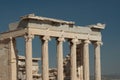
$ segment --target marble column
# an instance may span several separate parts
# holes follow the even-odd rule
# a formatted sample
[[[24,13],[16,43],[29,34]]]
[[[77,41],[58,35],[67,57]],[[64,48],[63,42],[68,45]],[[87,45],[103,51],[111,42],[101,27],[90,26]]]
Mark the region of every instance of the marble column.
[[[90,41],[89,40],[85,40],[83,46],[83,70],[84,68],[83,72],[83,76],[84,80],[90,80],[89,77],[90,77],[89,70],[89,45]]]
[[[50,37],[49,36],[46,36],[42,37],[42,80],[49,80],[49,65],[48,58],[49,60],[48,56],[49,58],[48,53],[48,42],[50,39]]]
[[[64,80],[63,71],[63,44],[64,38],[61,37],[57,39],[57,72],[58,76],[57,74],[57,80]]]
[[[17,80],[17,69],[16,56],[15,47],[14,43],[15,43],[14,39],[11,37],[10,36],[10,41],[9,46],[10,50],[9,54],[10,52],[10,71],[11,77],[10,75],[11,79],[9,80]]]
[[[72,39],[71,42],[71,47],[70,45],[71,49],[70,57],[71,57],[70,61],[71,65],[71,80],[76,80],[77,79],[77,75],[76,68],[77,67],[76,60],[76,48],[78,40],[79,39]]]
[[[33,79],[32,75],[33,77],[32,72],[32,41],[33,35],[25,35],[25,57],[26,61],[25,59],[26,66],[25,64],[26,70],[26,80],[33,80]]]
[[[100,50],[101,42],[95,42],[94,45],[94,69],[95,67],[94,74],[94,79],[97,80],[101,80],[101,67],[100,54]]]

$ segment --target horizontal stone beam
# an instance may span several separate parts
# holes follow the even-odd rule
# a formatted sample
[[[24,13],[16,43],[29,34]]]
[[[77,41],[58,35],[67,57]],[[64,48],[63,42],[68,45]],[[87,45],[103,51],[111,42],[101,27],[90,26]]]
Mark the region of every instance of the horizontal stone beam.
[[[78,33],[67,32],[61,31],[56,31],[41,29],[29,28],[29,32],[33,34],[34,35],[38,35],[42,36],[47,35],[53,37],[60,37],[69,38],[67,39],[75,38],[84,40],[88,39],[92,41],[101,41],[101,35],[90,34],[86,33],[87,34],[83,33],[80,33],[82,34]]]
[[[29,28],[24,28],[26,29],[17,30],[6,32],[0,34],[0,40],[6,39],[12,37],[20,37],[26,34],[31,34],[41,36],[47,35],[53,37],[62,37],[70,39],[71,38],[75,38],[84,40],[85,38],[85,40],[88,39],[92,41],[101,41],[101,36],[99,33],[98,35],[96,34],[80,33],[75,33],[71,32],[59,31],[51,30],[43,29]]]
[[[26,30],[28,29],[17,29],[19,30],[10,31],[2,33],[0,33],[0,40],[2,40],[12,37],[18,37],[22,36],[29,31]]]

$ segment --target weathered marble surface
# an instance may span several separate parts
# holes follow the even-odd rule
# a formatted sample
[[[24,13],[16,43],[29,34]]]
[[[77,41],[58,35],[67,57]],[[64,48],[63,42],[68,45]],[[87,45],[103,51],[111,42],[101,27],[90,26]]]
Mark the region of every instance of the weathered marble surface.
[[[10,71],[9,66],[9,58],[8,53],[9,55],[8,51],[8,47],[7,43],[6,45],[7,41],[6,42],[2,41],[0,41],[0,80],[9,80],[10,76],[9,71]]]

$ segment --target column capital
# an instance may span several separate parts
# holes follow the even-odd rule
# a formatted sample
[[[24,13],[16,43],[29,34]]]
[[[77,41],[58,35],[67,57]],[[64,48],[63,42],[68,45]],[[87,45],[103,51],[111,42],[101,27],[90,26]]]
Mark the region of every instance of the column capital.
[[[11,40],[14,38],[12,37],[8,38]]]
[[[103,42],[99,41],[97,41],[92,44],[96,45],[103,45]]]
[[[72,43],[77,43],[78,41],[78,39],[76,38],[74,38],[72,39],[71,40]]]
[[[84,40],[83,42],[86,44],[90,44],[91,43],[90,40]]]
[[[47,41],[51,40],[50,37],[51,36],[44,36],[43,35],[42,40],[46,41],[47,39]]]
[[[13,42],[13,37],[11,37],[9,39],[11,45]]]
[[[60,42],[61,42],[65,41],[64,37],[59,37],[56,39]]]
[[[9,37],[10,42],[11,41],[16,39],[13,37]]]
[[[30,40],[34,38],[34,35],[30,34],[26,35],[28,34],[24,35],[25,40],[28,41],[30,38]]]
[[[78,40],[77,44],[82,44],[82,40]]]

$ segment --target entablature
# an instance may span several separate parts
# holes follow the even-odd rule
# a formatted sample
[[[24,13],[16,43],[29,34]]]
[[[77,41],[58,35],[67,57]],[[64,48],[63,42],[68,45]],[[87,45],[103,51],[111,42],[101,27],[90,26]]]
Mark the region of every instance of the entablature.
[[[98,23],[97,25],[89,25],[85,27],[83,26],[76,26],[74,22],[70,21],[57,20],[57,19],[48,18],[37,16],[36,16],[33,14],[28,14],[30,15],[23,16],[19,22],[11,23],[10,26],[10,31],[6,32],[0,34],[0,39],[3,39],[11,37],[9,36],[14,37],[19,37],[24,35],[27,34],[39,35],[40,36],[48,35],[52,37],[62,37],[60,36],[67,38],[75,38],[82,39],[84,39],[82,40],[87,39],[95,41],[98,40],[96,41],[101,41],[101,29],[104,29],[105,25],[103,24]]]

